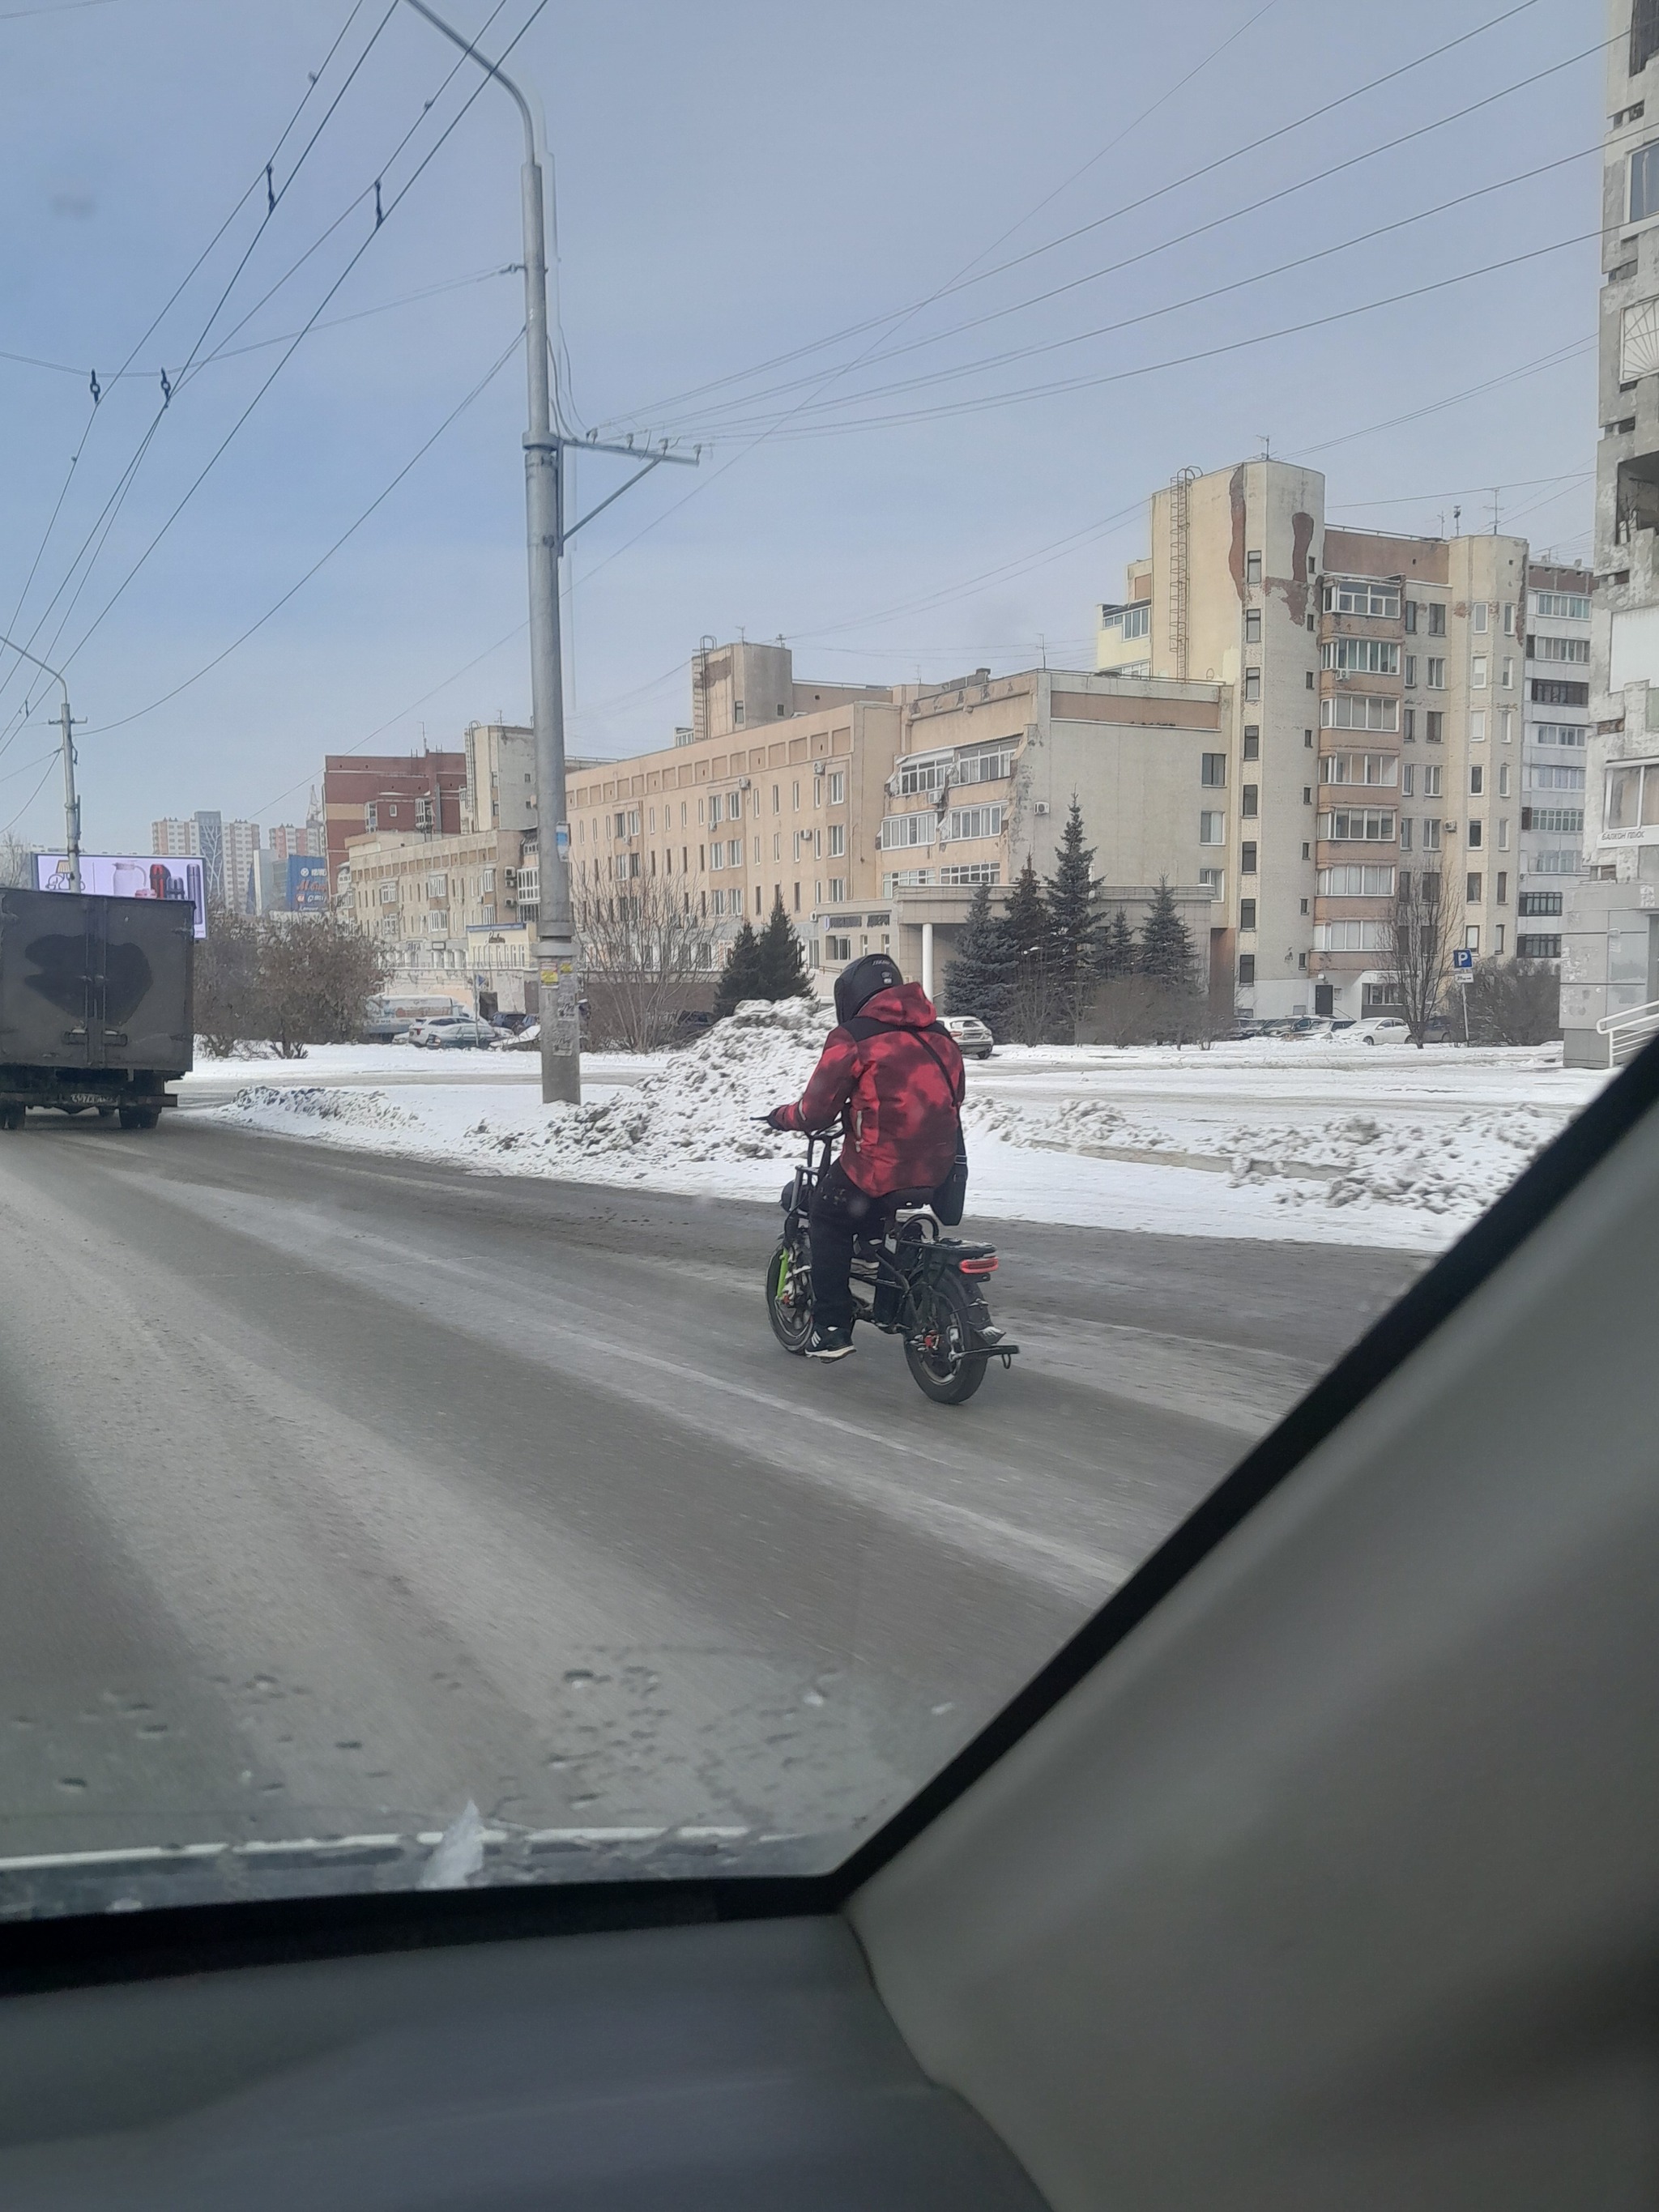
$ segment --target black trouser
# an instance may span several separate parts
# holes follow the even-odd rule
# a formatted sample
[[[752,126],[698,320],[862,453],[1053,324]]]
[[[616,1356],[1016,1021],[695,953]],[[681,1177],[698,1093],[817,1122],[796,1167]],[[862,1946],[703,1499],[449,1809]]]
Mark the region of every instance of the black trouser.
[[[850,1274],[855,1237],[872,1224],[881,1203],[865,1194],[847,1176],[838,1161],[820,1178],[808,1212],[814,1314],[818,1327],[851,1330],[854,1315],[850,1288]]]

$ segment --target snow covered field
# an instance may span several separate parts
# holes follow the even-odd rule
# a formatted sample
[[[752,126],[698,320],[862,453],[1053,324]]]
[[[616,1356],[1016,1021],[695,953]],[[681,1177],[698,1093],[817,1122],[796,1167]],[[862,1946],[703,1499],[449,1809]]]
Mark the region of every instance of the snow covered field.
[[[1210,1050],[1004,1048],[989,1063],[970,1063],[966,1115],[970,1158],[969,1219],[1030,1219],[1176,1234],[1357,1243],[1432,1251],[1450,1243],[1608,1079],[1561,1068],[1559,1048],[1518,1051],[1351,1047],[1310,1041],[1221,1045]],[[435,1054],[404,1047],[314,1047],[303,1061],[204,1062],[181,1088],[223,1123],[321,1142],[453,1162],[488,1174],[545,1176],[720,1196],[772,1197],[801,1147],[750,1118],[802,1090],[825,1030],[817,1007],[747,1006],[690,1049],[653,1056],[589,1055],[581,1108],[541,1106],[535,1054]]]

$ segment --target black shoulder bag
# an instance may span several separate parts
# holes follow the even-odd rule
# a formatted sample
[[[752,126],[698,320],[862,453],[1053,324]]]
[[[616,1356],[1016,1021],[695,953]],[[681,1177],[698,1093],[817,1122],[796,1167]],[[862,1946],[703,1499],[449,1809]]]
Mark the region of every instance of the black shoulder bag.
[[[960,1224],[963,1216],[969,1167],[961,1111],[963,1098],[956,1093],[945,1062],[921,1031],[914,1031],[915,1037],[945,1076],[952,1093],[956,1115],[956,1151],[951,1170],[933,1194],[933,1210],[944,1224],[953,1227]],[[962,1080],[965,1096],[965,1066]]]

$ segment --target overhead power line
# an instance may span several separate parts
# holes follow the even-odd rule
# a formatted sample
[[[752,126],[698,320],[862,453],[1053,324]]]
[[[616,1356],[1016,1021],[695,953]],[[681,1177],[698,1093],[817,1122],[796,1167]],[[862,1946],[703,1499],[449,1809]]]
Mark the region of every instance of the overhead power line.
[[[366,524],[450,428],[471,408],[517,350],[525,333],[522,326],[491,366],[384,487],[328,548],[278,599],[225,647],[191,675],[146,706],[86,732],[88,737],[122,728],[169,703],[210,672],[270,622]]]
[[[937,300],[982,283],[1144,208],[1362,98],[1528,10],[1538,0],[1520,0],[1518,3],[1451,40],[1254,139],[1130,201],[986,270],[961,274],[921,301],[863,320],[742,371],[735,372],[610,419],[610,427],[656,417],[673,407],[732,382],[742,381],[819,350],[910,318]],[[1605,49],[1606,40],[1586,49],[1557,67],[1565,67]]]

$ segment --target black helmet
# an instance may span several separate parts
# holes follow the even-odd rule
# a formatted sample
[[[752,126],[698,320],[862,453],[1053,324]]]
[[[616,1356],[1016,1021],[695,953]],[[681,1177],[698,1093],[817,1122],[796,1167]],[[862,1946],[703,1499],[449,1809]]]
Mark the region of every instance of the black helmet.
[[[836,981],[834,994],[837,1021],[843,1024],[851,1020],[873,995],[884,989],[901,985],[904,980],[896,963],[884,953],[862,956],[846,967]]]

